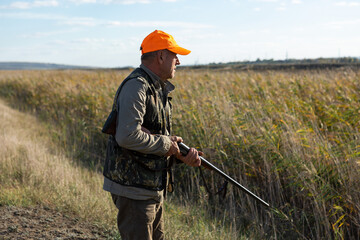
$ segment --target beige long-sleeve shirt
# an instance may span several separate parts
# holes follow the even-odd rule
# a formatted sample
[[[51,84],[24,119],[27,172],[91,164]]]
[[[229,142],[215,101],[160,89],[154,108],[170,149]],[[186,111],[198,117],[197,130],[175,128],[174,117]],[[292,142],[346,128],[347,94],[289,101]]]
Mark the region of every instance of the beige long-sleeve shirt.
[[[115,138],[118,144],[122,147],[147,154],[154,154],[160,156],[164,156],[170,148],[171,142],[168,132],[166,135],[151,135],[141,130],[141,128],[146,110],[146,85],[141,80],[137,79],[135,80],[130,80],[124,84],[117,100],[118,112],[118,121]],[[104,177],[104,182],[103,189],[117,195],[138,200],[145,200],[153,198],[160,201],[163,191],[154,191],[136,187],[126,186],[116,183]],[[165,97],[176,88],[168,81],[162,84],[161,79],[147,68],[143,65],[139,65],[143,70],[147,72],[153,82],[157,90],[162,90]]]
[[[137,79],[128,81],[123,87],[120,93],[117,101],[118,111],[118,123],[115,137],[117,142],[121,147],[147,154],[154,154],[160,156],[164,156],[170,148],[171,142],[168,136],[162,135],[154,135],[148,134],[141,130],[141,128],[146,110],[146,93],[147,89],[142,80]],[[148,73],[154,83],[156,90],[162,90],[159,77],[153,73],[143,65],[139,66]],[[166,82],[164,86],[166,95],[170,91],[174,89],[174,87],[170,82]]]

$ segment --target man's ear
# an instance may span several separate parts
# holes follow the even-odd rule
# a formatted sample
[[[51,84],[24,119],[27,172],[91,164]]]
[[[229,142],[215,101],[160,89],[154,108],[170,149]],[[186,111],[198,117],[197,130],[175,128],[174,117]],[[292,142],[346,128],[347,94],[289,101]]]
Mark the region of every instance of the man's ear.
[[[157,59],[160,64],[162,64],[164,61],[166,56],[164,55],[166,54],[164,50],[160,50],[159,52],[158,50]]]

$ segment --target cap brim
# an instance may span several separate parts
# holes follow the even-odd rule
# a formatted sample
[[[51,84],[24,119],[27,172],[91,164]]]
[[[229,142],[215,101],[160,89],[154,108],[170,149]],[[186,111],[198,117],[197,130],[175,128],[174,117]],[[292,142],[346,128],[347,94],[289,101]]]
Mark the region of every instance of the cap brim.
[[[177,46],[178,47],[167,48],[168,50],[177,54],[184,55],[188,55],[191,51],[181,47]]]

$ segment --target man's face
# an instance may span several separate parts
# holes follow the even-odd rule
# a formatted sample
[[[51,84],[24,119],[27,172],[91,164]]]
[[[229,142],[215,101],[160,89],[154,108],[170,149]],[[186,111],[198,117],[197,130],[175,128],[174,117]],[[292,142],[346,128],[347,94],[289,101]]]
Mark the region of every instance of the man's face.
[[[163,50],[162,56],[163,56],[162,70],[162,74],[161,78],[164,80],[170,79],[174,77],[175,75],[175,70],[177,65],[180,65],[180,62],[177,56],[177,54],[167,50]]]

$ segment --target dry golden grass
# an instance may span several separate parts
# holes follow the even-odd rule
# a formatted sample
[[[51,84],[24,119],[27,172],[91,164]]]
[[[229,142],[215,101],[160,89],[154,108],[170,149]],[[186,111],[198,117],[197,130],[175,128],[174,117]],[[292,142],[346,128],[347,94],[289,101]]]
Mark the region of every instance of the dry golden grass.
[[[62,149],[55,145],[46,126],[33,116],[19,112],[7,106],[1,99],[0,101],[0,205],[31,206],[43,206],[54,209],[60,212],[74,215],[89,223],[95,224],[108,233],[108,239],[119,239],[116,228],[116,217],[117,211],[108,193],[102,190],[103,177],[100,173],[80,166],[72,159],[67,158]],[[215,225],[216,221],[207,219],[189,207],[182,204],[165,203],[166,215],[165,221],[167,238],[175,240],[195,238],[196,239],[233,239],[238,238],[239,233],[231,231],[233,237],[225,237],[230,232],[222,225]]]
[[[185,236],[180,232],[173,232],[172,236],[192,238],[198,229],[209,229],[204,236],[229,233],[230,238],[239,237],[243,231],[250,237],[269,238],[355,239],[359,237],[360,221],[359,156],[360,150],[360,74],[358,70],[340,69],[336,70],[246,72],[201,70],[178,70],[174,82],[177,88],[173,95],[174,109],[174,133],[183,137],[187,144],[202,149],[207,158],[272,205],[272,211],[265,210],[239,190],[230,187],[227,197],[222,200],[215,196],[208,196],[196,169],[180,166],[176,172],[178,185],[173,201],[192,205],[175,210],[174,221],[185,222],[197,227]],[[112,99],[117,87],[130,71],[7,71],[0,74],[0,94],[18,108],[36,113],[43,121],[50,122],[54,128],[47,128],[52,139],[73,159],[80,165],[84,163],[95,171],[101,170],[106,138],[99,131],[111,107]],[[212,190],[216,188],[221,179],[211,172],[204,173]],[[215,223],[205,224],[211,217],[216,217]],[[219,225],[225,227],[216,234]],[[170,212],[177,207],[169,206]],[[193,211],[195,205],[200,207]]]
[[[107,227],[114,225],[114,207],[107,193],[102,190],[102,178],[100,174],[90,170],[74,165],[74,162],[64,156],[54,144],[51,144],[51,140],[48,135],[46,127],[44,129],[35,117],[19,112],[8,107],[1,101],[0,104],[0,167],[1,171],[0,182],[0,200],[1,204],[5,204],[27,206],[38,204],[54,208],[60,211],[69,212],[89,221],[103,225]]]

